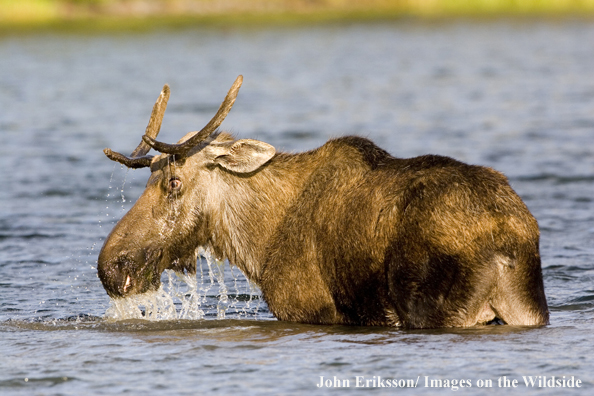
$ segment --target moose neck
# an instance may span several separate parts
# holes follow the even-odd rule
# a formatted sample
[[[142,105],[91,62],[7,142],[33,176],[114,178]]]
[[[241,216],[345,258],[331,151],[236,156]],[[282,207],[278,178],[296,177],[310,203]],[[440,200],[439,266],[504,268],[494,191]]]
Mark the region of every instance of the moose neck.
[[[302,187],[312,170],[304,166],[303,156],[309,156],[309,153],[295,154],[277,153],[264,167],[249,175],[238,175],[219,169],[215,171],[215,184],[219,187],[209,199],[211,203],[209,220],[210,228],[208,244],[218,258],[228,258],[231,264],[235,265],[252,281],[259,283],[266,246],[290,206],[301,191]]]

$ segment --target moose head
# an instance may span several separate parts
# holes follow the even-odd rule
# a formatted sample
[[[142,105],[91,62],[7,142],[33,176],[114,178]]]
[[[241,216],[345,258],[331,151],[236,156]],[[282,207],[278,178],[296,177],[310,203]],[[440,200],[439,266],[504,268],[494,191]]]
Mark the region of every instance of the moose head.
[[[144,192],[131,209],[118,223],[107,238],[98,259],[98,274],[108,294],[114,298],[154,290],[159,287],[161,274],[166,268],[181,272],[196,273],[197,247],[205,245],[212,234],[205,214],[213,203],[213,182],[212,169],[217,166],[237,175],[250,174],[268,162],[275,154],[275,148],[266,143],[250,139],[235,140],[226,134],[216,132],[233,105],[242,82],[242,76],[238,76],[215,115],[202,130],[189,133],[176,144],[167,144],[156,141],[170,94],[169,86],[165,85],[153,108],[149,123],[138,147],[128,157],[108,148],[103,151],[107,157],[130,168],[150,168],[151,174]],[[151,147],[162,154],[155,156],[147,155]]]

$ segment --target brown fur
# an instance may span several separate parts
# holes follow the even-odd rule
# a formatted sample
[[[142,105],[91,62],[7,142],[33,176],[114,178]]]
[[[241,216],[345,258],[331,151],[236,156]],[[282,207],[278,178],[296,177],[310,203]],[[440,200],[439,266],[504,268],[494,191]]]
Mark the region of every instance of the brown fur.
[[[464,164],[450,158],[430,155],[409,159],[396,159],[366,139],[351,136],[332,140],[316,150],[297,154],[277,153],[254,170],[238,166],[250,156],[242,152],[244,143],[224,133],[194,149],[182,162],[175,162],[172,156],[163,155],[153,158],[147,189],[129,213],[118,223],[106,241],[99,258],[99,275],[110,296],[122,296],[158,288],[160,273],[166,268],[195,272],[197,246],[209,246],[218,258],[227,258],[259,286],[272,313],[281,320],[326,324],[397,325],[412,328],[467,326],[488,322],[496,317],[511,325],[540,325],[548,323],[548,312],[541,273],[538,224],[501,174],[489,168]],[[182,182],[180,191],[170,191],[172,177]],[[133,283],[123,291],[127,275]],[[262,142],[248,141],[255,147]]]

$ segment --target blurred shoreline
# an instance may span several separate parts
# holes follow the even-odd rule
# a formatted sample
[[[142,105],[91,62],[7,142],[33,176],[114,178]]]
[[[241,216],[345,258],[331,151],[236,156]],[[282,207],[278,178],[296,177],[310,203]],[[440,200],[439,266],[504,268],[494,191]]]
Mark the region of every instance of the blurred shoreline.
[[[426,19],[515,17],[526,18],[563,18],[567,17],[591,19],[594,15],[594,0],[368,0],[364,1],[356,0],[0,0],[0,34],[50,30],[83,32],[88,31],[143,31],[163,27],[207,26],[212,25],[227,26],[264,25],[268,24],[287,25],[330,22],[391,20],[402,18]]]

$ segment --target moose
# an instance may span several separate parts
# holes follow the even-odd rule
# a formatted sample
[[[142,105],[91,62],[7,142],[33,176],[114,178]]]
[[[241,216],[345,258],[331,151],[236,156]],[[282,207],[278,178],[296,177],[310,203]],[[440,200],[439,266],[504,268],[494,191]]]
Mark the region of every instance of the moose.
[[[502,174],[490,168],[466,164],[448,157],[429,154],[406,160],[394,157],[365,138],[353,136],[336,138],[311,151],[299,153],[278,152],[268,143],[250,139],[238,139],[218,129],[233,105],[242,82],[239,75],[214,117],[202,130],[189,133],[174,145],[156,141],[170,94],[166,84],[154,106],[148,126],[138,147],[128,156],[106,149],[105,156],[130,168],[149,167],[151,172],[144,192],[108,235],[98,258],[98,275],[109,297],[120,298],[158,289],[162,272],[166,269],[195,274],[198,248],[207,247],[217,258],[227,259],[258,285],[270,310],[279,320],[318,324],[396,326],[409,329],[471,326],[492,323],[535,326],[548,324],[549,316],[542,277],[538,223]],[[147,155],[151,148],[161,153],[155,156]]]

